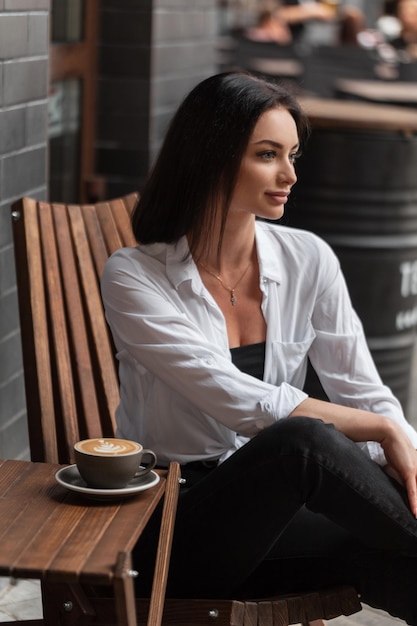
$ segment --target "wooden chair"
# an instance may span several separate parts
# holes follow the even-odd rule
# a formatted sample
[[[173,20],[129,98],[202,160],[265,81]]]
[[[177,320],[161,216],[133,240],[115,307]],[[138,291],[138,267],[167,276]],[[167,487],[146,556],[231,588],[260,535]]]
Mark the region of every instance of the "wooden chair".
[[[100,277],[107,257],[119,247],[136,245],[130,226],[130,215],[137,202],[138,194],[133,193],[125,197],[92,205],[69,205],[41,202],[25,197],[12,205],[12,216],[26,392],[30,445],[32,460],[56,463],[73,463],[72,443],[82,438],[100,436],[115,436],[115,409],[119,400],[117,368],[112,341],[105,319],[99,288]],[[159,544],[155,567],[154,589],[150,600],[137,600],[135,608],[139,622],[146,621],[151,625],[212,626],[279,626],[352,614],[362,609],[356,591],[349,587],[259,601],[223,600],[178,600],[164,599],[165,589],[178,492],[179,467],[174,463],[169,470]],[[91,597],[92,614],[87,624],[116,624],[113,598]]]

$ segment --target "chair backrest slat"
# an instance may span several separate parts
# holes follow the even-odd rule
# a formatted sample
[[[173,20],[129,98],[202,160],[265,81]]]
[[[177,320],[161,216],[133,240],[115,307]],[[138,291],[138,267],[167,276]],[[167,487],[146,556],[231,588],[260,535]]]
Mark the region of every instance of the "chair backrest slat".
[[[103,384],[103,388],[107,401],[108,417],[111,421],[113,432],[116,428],[114,416],[119,400],[119,391],[117,374],[115,366],[112,344],[109,340],[108,329],[105,319],[99,286],[99,278],[95,272],[93,260],[88,242],[87,235],[82,217],[82,210],[80,206],[68,206],[68,211],[73,235],[73,239],[77,256],[80,276],[80,283],[84,293],[88,319],[90,323],[90,344],[93,342],[97,360],[98,375]]]
[[[60,268],[65,305],[67,312],[68,327],[71,337],[71,343],[73,350],[72,358],[76,360],[78,372],[83,384],[77,388],[73,385],[72,394],[77,403],[74,414],[67,414],[65,422],[70,421],[70,430],[65,438],[69,442],[80,439],[80,429],[78,420],[79,407],[81,403],[83,414],[89,416],[88,428],[85,429],[87,435],[92,437],[101,434],[100,414],[95,391],[95,386],[92,363],[88,340],[88,334],[81,291],[79,281],[74,279],[78,271],[74,252],[67,207],[61,204],[54,204],[52,210],[57,240],[57,247],[60,260]],[[72,455],[72,446],[68,453],[70,459]]]
[[[126,247],[132,247],[136,245],[136,241],[130,226],[130,217],[133,210],[137,203],[139,196],[134,194],[131,194],[124,203],[123,199],[119,199],[111,203],[104,203],[109,209],[111,213],[122,241],[122,245]],[[99,204],[97,208],[98,215],[101,215],[101,204]],[[112,253],[116,248],[109,246],[110,253]]]
[[[97,205],[76,205],[54,204],[24,198],[12,205],[16,267],[31,456],[33,460],[66,463],[73,463],[73,443],[82,437],[111,436],[115,434],[115,411],[119,401],[119,387],[116,362],[112,340],[104,315],[99,283],[104,265],[109,255],[120,246],[136,245],[130,225],[130,215],[137,202],[138,194],[133,193],[128,196]]]
[[[61,413],[67,417],[63,424],[66,431],[66,438],[78,438],[78,430],[76,426],[77,411],[74,390],[74,385],[68,331],[65,308],[62,279],[59,262],[58,248],[53,219],[51,205],[46,203],[39,203],[38,210],[41,243],[46,291],[46,300],[48,304],[47,317],[51,337],[50,346],[52,363],[54,375],[53,380],[54,386],[59,385],[59,394],[55,396],[55,406],[59,397]],[[69,228],[61,224],[61,228]]]
[[[26,395],[33,414],[38,416],[37,420],[32,422],[28,419],[28,428],[31,445],[37,451],[33,460],[45,458],[45,448],[51,451],[48,460],[56,463],[58,459],[57,442],[55,423],[55,413],[49,339],[44,275],[37,202],[28,197],[23,208],[23,200],[12,206],[15,259],[18,281],[18,295],[24,364],[30,374],[25,376]],[[37,383],[42,376],[42,385]]]
[[[95,206],[86,206],[83,212],[84,222],[94,262],[97,275],[101,275],[105,264],[109,255],[109,252],[98,215]]]

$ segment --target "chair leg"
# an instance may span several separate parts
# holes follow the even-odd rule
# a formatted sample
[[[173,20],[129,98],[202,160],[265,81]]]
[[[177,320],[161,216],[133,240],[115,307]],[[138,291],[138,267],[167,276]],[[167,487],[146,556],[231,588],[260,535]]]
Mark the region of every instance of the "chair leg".
[[[180,467],[178,463],[171,463],[168,472],[164,501],[158,547],[152,588],[149,608],[149,612],[147,626],[160,626],[162,622],[162,618],[164,607],[165,594],[174,528],[175,518],[179,491]]]

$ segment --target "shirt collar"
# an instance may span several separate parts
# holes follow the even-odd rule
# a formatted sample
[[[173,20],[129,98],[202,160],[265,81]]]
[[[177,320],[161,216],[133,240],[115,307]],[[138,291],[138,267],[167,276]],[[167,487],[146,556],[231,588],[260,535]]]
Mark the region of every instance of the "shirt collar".
[[[191,256],[186,236],[183,236],[174,244],[167,246],[166,261],[166,270],[167,276],[175,288],[176,290],[182,282],[193,279],[197,275],[199,276],[196,266]]]
[[[279,256],[276,248],[280,246],[279,239],[273,235],[272,229],[281,228],[277,225],[269,225],[263,222],[257,221],[255,223],[255,232],[258,260],[261,280],[264,279],[268,279],[278,283],[282,282],[282,269],[277,260]]]
[[[269,227],[258,220],[255,224],[255,235],[257,250],[260,273],[260,277],[268,279],[278,283],[282,282],[282,269],[277,263],[277,258],[276,249],[279,244],[277,238],[273,236]],[[177,290],[182,282],[195,279],[199,274],[195,264],[190,253],[187,238],[183,235],[176,244],[168,245],[166,255],[166,268],[167,276]],[[280,228],[277,224],[272,228]]]

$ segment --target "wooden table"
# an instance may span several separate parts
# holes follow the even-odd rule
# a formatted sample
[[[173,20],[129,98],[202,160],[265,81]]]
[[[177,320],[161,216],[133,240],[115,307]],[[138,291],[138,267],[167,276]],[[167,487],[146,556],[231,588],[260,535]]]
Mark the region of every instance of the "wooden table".
[[[296,79],[301,77],[303,72],[303,67],[300,61],[296,59],[291,59],[279,58],[275,59],[256,57],[248,59],[248,70],[255,71],[269,76],[278,77],[292,78]]]
[[[20,578],[41,579],[45,620],[28,623],[55,626],[59,624],[79,624],[85,615],[86,623],[94,623],[94,610],[84,591],[87,585],[113,587],[117,622],[121,626],[136,626],[133,579],[134,575],[131,564],[131,551],[167,488],[163,515],[174,519],[179,474],[177,466],[169,473],[167,487],[166,472],[160,472],[161,479],[157,485],[133,497],[109,502],[89,500],[60,486],[55,479],[55,474],[61,465],[10,460],[0,461],[0,575]],[[155,573],[158,583],[154,588],[148,622],[158,623],[162,615],[167,569],[173,528],[172,524],[160,542],[160,547],[165,554],[156,566]],[[168,487],[173,487],[172,497],[168,497]],[[153,599],[156,605],[152,608]]]
[[[386,81],[378,80],[340,79],[335,81],[335,87],[336,93],[343,97],[356,99],[375,103],[408,106],[415,106],[417,103],[417,86],[415,82]]]
[[[312,97],[299,97],[300,102],[309,119],[313,129],[360,129],[376,131],[397,131],[405,134],[417,132],[417,111],[411,108],[385,104],[348,100],[327,99]]]

